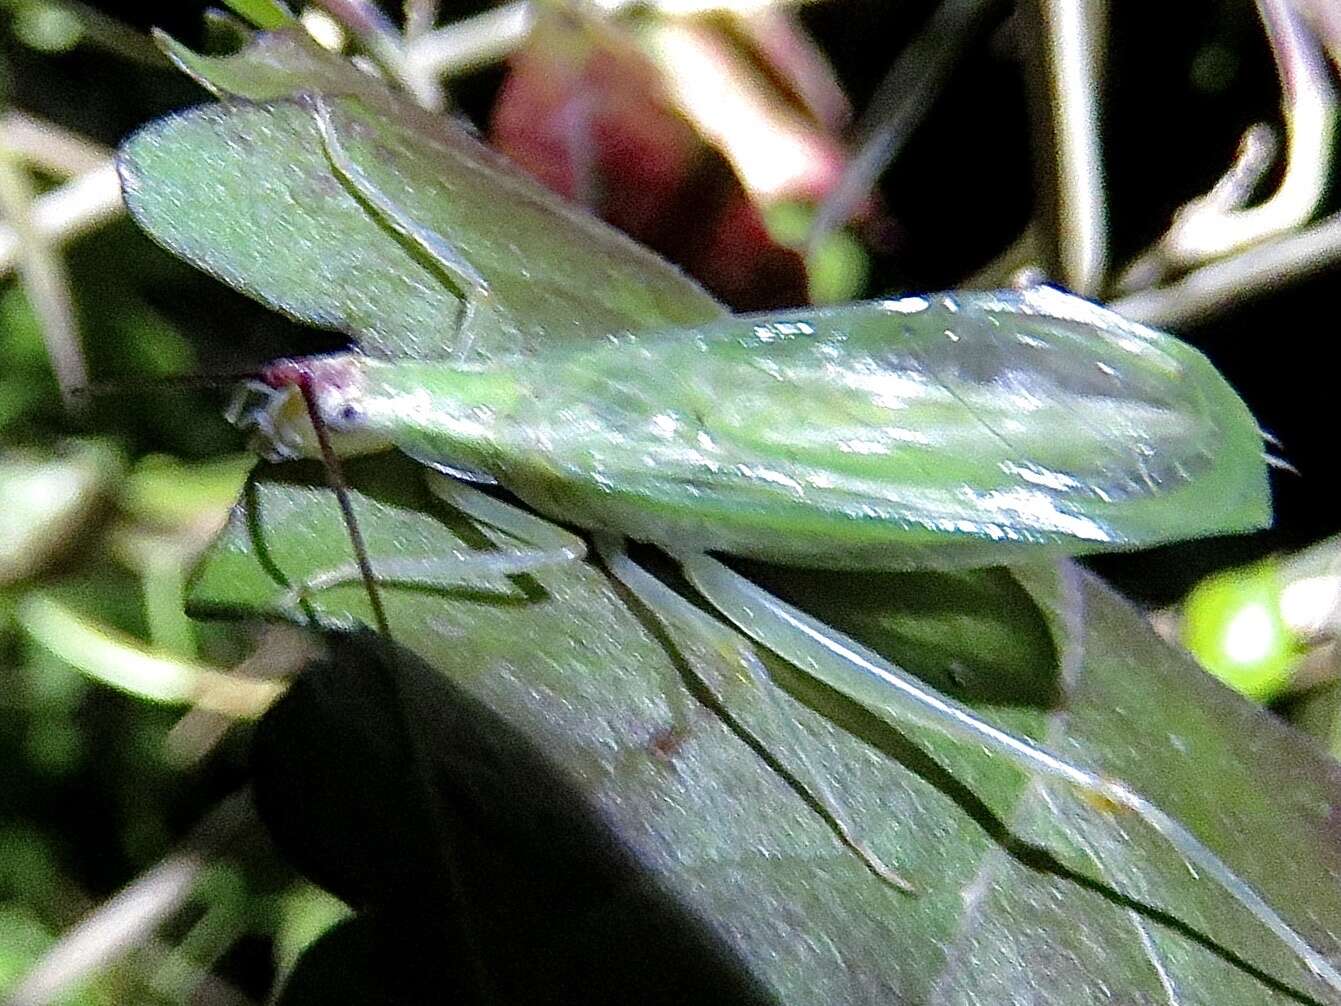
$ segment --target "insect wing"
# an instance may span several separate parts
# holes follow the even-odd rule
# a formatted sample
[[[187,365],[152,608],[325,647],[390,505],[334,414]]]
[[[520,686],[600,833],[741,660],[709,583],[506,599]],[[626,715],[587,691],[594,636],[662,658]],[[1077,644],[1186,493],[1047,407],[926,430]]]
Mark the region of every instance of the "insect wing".
[[[518,467],[518,490],[552,511],[600,525],[616,513],[617,529],[655,541],[834,566],[959,566],[1124,548],[1264,526],[1270,511],[1261,435],[1248,409],[1203,355],[1170,336],[1136,325],[1078,298],[1043,288],[1028,291],[913,298],[738,318],[689,331],[632,335],[599,350],[570,354],[562,376],[552,368],[525,423],[574,485],[597,480],[593,496],[542,477],[529,486],[527,466]]]

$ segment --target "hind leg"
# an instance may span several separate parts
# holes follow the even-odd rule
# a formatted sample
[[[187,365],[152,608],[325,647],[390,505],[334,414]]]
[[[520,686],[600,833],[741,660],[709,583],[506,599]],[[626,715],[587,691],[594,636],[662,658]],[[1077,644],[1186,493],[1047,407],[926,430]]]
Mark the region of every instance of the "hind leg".
[[[777,598],[713,558],[700,554],[678,557],[686,576],[696,589],[745,634],[801,669],[897,727],[912,721],[1006,759],[1027,774],[1062,784],[1102,812],[1126,812],[1140,819],[1172,845],[1195,874],[1207,877],[1233,898],[1294,953],[1320,980],[1341,991],[1341,973],[1266,903],[1258,893],[1186,827],[1119,780],[1097,773],[1027,738],[995,727],[968,707],[944,695],[898,667],[874,651]]]
[[[698,679],[723,709],[729,708],[720,688],[720,661],[744,670],[761,698],[764,713],[776,726],[790,723],[789,713],[782,707],[767,669],[749,641],[696,607],[637,565],[627,554],[619,540],[601,536],[595,544],[605,566],[667,630]],[[824,775],[808,761],[804,739],[793,750],[797,771],[788,770],[792,781],[827,820],[844,844],[848,846],[878,878],[901,890],[912,894],[914,887],[881,859],[861,838],[850,814],[825,781]],[[768,749],[761,739],[751,732],[751,737],[761,750]]]

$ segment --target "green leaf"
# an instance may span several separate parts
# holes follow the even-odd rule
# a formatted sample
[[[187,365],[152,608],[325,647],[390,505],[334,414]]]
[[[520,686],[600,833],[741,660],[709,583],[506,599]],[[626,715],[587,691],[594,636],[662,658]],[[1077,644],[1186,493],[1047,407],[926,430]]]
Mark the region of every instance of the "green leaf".
[[[1132,820],[1118,820],[928,731],[896,732],[785,666],[771,664],[786,717],[730,664],[708,669],[730,718],[715,713],[670,647],[625,602],[598,569],[583,564],[525,581],[519,595],[389,588],[386,603],[396,640],[443,676],[442,694],[412,708],[477,706],[543,756],[547,769],[574,794],[573,813],[595,820],[649,882],[671,893],[778,1003],[1109,1001],[1104,989],[1161,1002],[1169,989],[1216,989],[1216,1003],[1287,1002],[1292,989],[1332,1002],[1290,953],[1216,887],[1197,881],[1163,840]],[[1338,949],[1325,920],[1341,918],[1341,890],[1319,880],[1341,867],[1341,851],[1328,819],[1338,794],[1330,763],[1298,736],[1239,700],[1153,636],[1141,616],[1086,573],[1066,567],[1021,571],[1019,586],[1000,570],[951,577],[754,571],[772,588],[980,708],[993,721],[1047,740],[1085,762],[1131,781],[1191,827],[1326,952]],[[313,470],[285,468],[253,484],[194,585],[195,604],[214,612],[266,613],[302,577],[349,563],[338,512],[327,491],[302,479]],[[360,520],[373,557],[428,554],[458,546],[460,526],[420,488],[409,461],[373,458],[351,466]],[[860,825],[863,838],[917,887],[910,897],[877,880],[840,841],[795,782],[816,773]],[[527,835],[537,771],[498,768],[484,803],[506,820],[481,826]],[[445,800],[471,785],[455,739],[428,717],[421,742],[464,777],[444,776]],[[369,619],[361,587],[323,590],[314,614],[333,624]],[[283,748],[304,751],[354,805],[370,797],[309,743]],[[416,863],[415,843],[382,824],[387,857]],[[340,758],[361,759],[352,725],[335,727]],[[288,810],[314,827],[330,809],[314,798]],[[377,700],[353,676],[344,684],[363,716]],[[338,848],[368,840],[324,823],[325,842]]]
[[[122,147],[120,164],[127,204],[138,223],[167,248],[257,299],[302,321],[350,333],[365,350],[389,357],[433,358],[449,352],[463,323],[463,302],[439,268],[373,216],[334,171],[320,137],[312,98],[205,107],[157,121],[132,136]],[[475,314],[469,334],[470,347],[482,355],[512,355],[556,339],[587,338],[602,332],[695,323],[724,313],[719,304],[670,264],[546,190],[455,124],[415,109],[366,78],[352,82],[351,71],[290,34],[228,59],[215,61],[170,51],[222,93],[267,97],[312,84],[355,96],[328,99],[335,131],[362,172],[413,218],[453,242],[459,254],[489,280],[492,308]]]
[[[224,0],[228,7],[260,29],[279,29],[295,23],[295,19],[291,11],[279,0]]]
[[[241,50],[224,56],[212,56],[195,52],[160,30],[154,31],[154,39],[173,63],[216,96],[260,102],[294,96],[302,92],[355,96],[385,115],[399,115],[416,108],[375,76],[359,71],[350,61],[321,48],[301,26],[294,26],[254,35]]]

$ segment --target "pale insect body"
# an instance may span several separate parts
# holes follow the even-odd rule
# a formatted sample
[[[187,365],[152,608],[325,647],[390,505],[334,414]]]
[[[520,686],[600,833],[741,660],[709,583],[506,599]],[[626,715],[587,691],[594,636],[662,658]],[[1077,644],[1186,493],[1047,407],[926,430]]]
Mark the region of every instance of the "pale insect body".
[[[646,539],[676,555],[689,582],[744,634],[896,726],[911,720],[1010,760],[1025,772],[1065,785],[1097,807],[1132,813],[1168,840],[1197,872],[1227,891],[1326,984],[1341,992],[1341,973],[1193,833],[1127,785],[990,723],[966,706],[939,693],[866,647],[779,600],[705,553],[718,548],[785,561],[829,559],[836,548],[850,567],[902,566],[937,543],[969,548],[952,565],[1119,547],[1261,525],[1270,517],[1261,435],[1248,410],[1202,356],[1168,336],[1134,326],[1071,297],[1033,292],[959,297],[941,304],[1026,308],[1027,338],[1053,366],[1018,369],[968,361],[952,381],[952,367],[878,368],[860,338],[830,324],[845,315],[908,318],[919,301],[886,302],[772,318],[734,319],[701,329],[614,338],[589,350],[544,353],[498,370],[456,363],[384,362],[353,355],[280,361],[263,372],[262,404],[237,418],[265,439],[261,450],[273,457],[323,455],[312,417],[331,443],[353,453],[396,446],[415,457],[477,468],[545,511],[597,531],[597,548],[608,570],[673,632],[689,632],[749,667],[749,656],[633,563],[609,532]],[[1069,421],[1064,433],[1009,424],[1018,442],[1036,443],[1036,454],[1021,456],[999,430],[986,428],[973,458],[949,458],[991,472],[1050,490],[1047,522],[1015,519],[1016,534],[999,535],[980,518],[956,526],[841,508],[838,524],[795,482],[818,469],[822,428],[777,452],[779,425],[702,422],[709,436],[754,428],[747,462],[757,464],[768,444],[776,478],[742,472],[744,453],[705,462],[682,444],[665,459],[672,471],[723,474],[738,521],[720,521],[721,510],[700,514],[700,488],[686,478],[668,495],[658,471],[662,408],[696,399],[700,418],[746,387],[762,404],[798,402],[788,377],[809,370],[821,375],[816,389],[838,397],[823,404],[848,422],[843,434],[918,443],[906,425],[890,436],[887,413],[898,410],[885,377],[904,388],[904,398],[938,415],[941,424],[921,431],[943,447],[976,421],[975,399],[1006,416],[1005,401],[1028,413],[1000,384],[1021,384],[1017,394]],[[386,570],[394,578],[470,585],[483,576],[510,575],[583,558],[580,538],[440,473],[429,478],[433,491],[471,517],[507,532],[531,551],[486,552]],[[915,888],[866,847],[842,805],[829,799],[820,780],[808,780],[845,841],[880,877],[903,890]],[[843,487],[846,499],[868,483],[889,494],[898,488],[871,453],[856,452],[854,466],[862,477]],[[1074,502],[1103,517],[1082,516],[1096,532],[1075,535],[1053,515]],[[934,486],[947,477],[922,460],[908,468]],[[318,587],[378,571],[351,567],[326,576]],[[632,413],[646,420],[629,434],[611,422]],[[963,323],[943,345],[957,348],[973,341]],[[845,552],[852,527],[870,534],[859,551]],[[622,494],[611,473],[637,481],[638,491]],[[593,410],[584,395],[599,389],[609,396]],[[772,507],[783,519],[751,521]],[[800,355],[808,367],[782,367]]]
[[[232,413],[271,457],[320,456],[336,471],[336,455],[395,447],[435,468],[429,486],[452,506],[518,541],[520,548],[368,563],[349,509],[345,510],[360,563],[311,578],[298,593],[363,576],[382,624],[377,582],[383,578],[466,585],[583,558],[583,539],[440,472],[497,480],[542,513],[592,530],[605,567],[675,635],[687,632],[760,676],[748,645],[640,569],[622,550],[621,535],[658,544],[679,558],[689,582],[744,634],[898,727],[911,719],[1008,760],[1027,773],[1069,787],[1098,809],[1126,810],[1163,835],[1193,869],[1232,896],[1324,983],[1341,992],[1341,973],[1188,829],[1122,783],[995,726],[857,642],[773,597],[705,553],[715,551],[841,568],[968,566],[1122,548],[1263,526],[1270,517],[1261,434],[1245,406],[1205,359],[1187,346],[1074,298],[1047,290],[908,299],[717,322],[689,330],[618,334],[485,367],[469,363],[470,319],[492,302],[486,280],[444,236],[423,228],[373,185],[346,153],[322,100],[315,100],[330,164],[381,221],[435,261],[466,301],[454,361],[376,361],[356,354],[280,362],[266,369]],[[863,845],[843,807],[829,799],[820,780],[806,780],[850,847],[886,881],[908,886]]]
[[[1265,526],[1270,512],[1261,437],[1251,413],[1205,358],[1185,344],[1055,290],[1035,290],[918,298],[723,320],[690,330],[630,333],[509,362],[506,368],[340,357],[304,361],[323,420],[350,451],[393,445],[420,459],[487,472],[540,512],[562,521],[658,544],[678,554],[714,550],[787,563],[842,568],[964,567],[1124,548]],[[301,422],[283,431],[290,452],[315,454],[315,443]]]

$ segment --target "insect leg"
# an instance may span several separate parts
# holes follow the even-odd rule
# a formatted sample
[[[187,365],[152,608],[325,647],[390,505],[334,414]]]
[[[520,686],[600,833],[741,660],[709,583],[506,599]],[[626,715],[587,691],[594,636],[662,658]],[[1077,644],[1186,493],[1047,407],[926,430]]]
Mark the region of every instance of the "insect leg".
[[[520,542],[537,547],[518,550],[481,551],[462,548],[445,555],[377,558],[374,582],[447,589],[467,589],[493,593],[511,593],[513,589],[506,578],[558,567],[585,558],[586,544],[580,537],[529,513],[461,483],[441,473],[429,471],[426,480],[431,492],[474,520],[492,526]],[[365,571],[359,563],[351,563],[314,573],[280,597],[280,607],[294,607],[313,593],[365,578]]]
[[[339,458],[332,445],[327,428],[320,412],[310,378],[305,376],[295,383],[317,439],[328,480],[336,498],[354,556],[358,577],[364,583],[376,630],[385,638],[390,638],[390,630],[380,589],[371,566],[365,542],[354,512],[352,502]]]
[[[523,509],[514,506],[439,472],[429,470],[425,475],[428,488],[437,497],[478,522],[491,526],[522,542],[539,546],[547,551],[567,553],[570,561],[580,560],[586,556],[586,544],[583,539],[560,527]]]
[[[573,559],[568,550],[545,550],[481,552],[455,550],[449,555],[378,558],[376,562],[375,579],[380,584],[396,583],[414,586],[463,589],[505,594],[515,592],[506,578],[569,564]],[[278,602],[281,607],[293,607],[314,593],[344,584],[363,580],[363,570],[353,562],[315,573],[283,594]]]
[[[596,548],[609,572],[621,583],[673,634],[678,633],[689,643],[680,649],[694,674],[722,708],[729,707],[715,683],[716,673],[703,661],[695,659],[695,650],[704,647],[711,653],[745,670],[767,707],[767,715],[776,723],[788,722],[788,714],[780,707],[770,674],[750,642],[686,600],[631,560],[619,539],[603,536],[596,538]],[[823,773],[811,766],[803,745],[796,747],[803,776],[794,780],[813,805],[819,807],[844,844],[848,846],[878,878],[904,892],[914,893],[913,885],[886,864],[859,836],[848,811],[825,783]],[[765,743],[746,728],[742,727],[761,750],[767,749]]]
[[[462,356],[468,351],[471,334],[470,323],[476,309],[491,298],[491,289],[486,279],[446,237],[416,221],[406,210],[385,194],[349,155],[338,135],[327,102],[319,96],[314,101],[315,114],[326,154],[335,171],[376,214],[384,224],[430,259],[449,281],[463,301],[464,311],[460,328],[464,340],[457,350]]]
[[[678,556],[688,580],[744,633],[808,673],[896,726],[911,720],[1010,760],[1026,773],[1067,784],[1093,805],[1129,810],[1164,837],[1196,872],[1207,875],[1288,947],[1311,972],[1334,989],[1341,991],[1341,973],[1268,905],[1263,898],[1187,828],[1120,781],[1082,767],[1031,740],[993,726],[968,707],[937,692],[870,649],[777,598],[709,556],[701,555]]]

